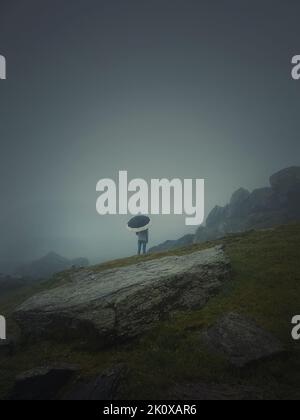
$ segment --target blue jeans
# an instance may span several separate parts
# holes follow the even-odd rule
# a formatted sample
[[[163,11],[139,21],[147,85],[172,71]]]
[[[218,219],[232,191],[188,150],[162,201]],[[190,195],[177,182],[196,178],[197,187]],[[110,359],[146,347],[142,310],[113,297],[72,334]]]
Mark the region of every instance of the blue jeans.
[[[142,254],[141,253],[142,248],[143,250],[143,254],[146,254],[146,249],[147,243],[144,241],[138,241],[138,255]]]

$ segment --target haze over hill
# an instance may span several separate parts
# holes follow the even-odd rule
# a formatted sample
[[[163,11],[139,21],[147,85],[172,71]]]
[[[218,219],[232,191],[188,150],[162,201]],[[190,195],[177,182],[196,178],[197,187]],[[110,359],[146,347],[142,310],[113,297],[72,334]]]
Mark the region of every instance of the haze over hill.
[[[63,257],[51,251],[49,254],[40,259],[27,264],[22,265],[16,270],[16,274],[25,278],[39,279],[40,278],[46,279],[59,272],[64,271],[73,267],[85,267],[89,265],[89,261],[85,258],[79,258],[72,260]]]

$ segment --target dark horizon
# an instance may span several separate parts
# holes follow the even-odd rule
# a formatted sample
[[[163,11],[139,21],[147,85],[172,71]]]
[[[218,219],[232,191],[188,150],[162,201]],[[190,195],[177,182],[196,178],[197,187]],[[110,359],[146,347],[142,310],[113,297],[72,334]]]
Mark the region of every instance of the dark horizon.
[[[206,215],[216,205],[226,205],[234,191],[241,187],[251,190],[269,185],[269,177],[283,168],[299,165],[298,112],[298,91],[300,83],[291,79],[291,59],[299,50],[299,2],[291,0],[288,7],[281,1],[227,1],[161,0],[57,1],[2,1],[0,8],[0,53],[7,59],[7,80],[0,81],[1,163],[0,261],[31,261],[53,251],[68,258],[87,257],[93,262],[107,260],[134,254],[137,240],[126,231],[127,216],[99,216],[96,212],[96,184],[100,178],[116,178],[119,170],[128,170],[130,178],[204,178],[206,182]],[[196,231],[184,225],[184,216],[156,216],[150,234],[151,246]]]

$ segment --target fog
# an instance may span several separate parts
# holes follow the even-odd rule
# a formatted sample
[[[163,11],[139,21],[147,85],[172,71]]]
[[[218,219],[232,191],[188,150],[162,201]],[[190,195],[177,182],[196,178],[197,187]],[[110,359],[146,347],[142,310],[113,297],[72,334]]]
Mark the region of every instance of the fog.
[[[275,0],[255,1],[132,0],[20,1],[1,1],[0,12],[0,54],[5,56],[7,64],[7,80],[0,80],[0,185],[1,199],[0,222],[0,262],[28,261],[53,251],[68,257],[84,256],[94,262],[131,255],[136,252],[136,237],[126,229],[127,216],[99,216],[96,211],[96,184],[102,178],[117,178],[119,170],[127,170],[129,178],[142,178],[149,182],[153,178],[205,178],[205,201],[206,215],[216,204],[224,205],[239,186],[251,189],[267,186],[269,175],[285,167],[299,164],[300,151],[298,134],[299,106],[297,100],[300,84],[291,78],[291,58],[299,52],[300,28],[298,22],[300,2],[290,0],[288,8],[284,2]],[[185,227],[184,216],[154,216],[150,236],[150,246],[195,231],[194,227]]]

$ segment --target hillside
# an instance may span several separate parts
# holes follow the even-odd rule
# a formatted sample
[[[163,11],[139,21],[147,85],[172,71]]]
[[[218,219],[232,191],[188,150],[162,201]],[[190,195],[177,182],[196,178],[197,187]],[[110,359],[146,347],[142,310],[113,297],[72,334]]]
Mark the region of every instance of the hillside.
[[[193,244],[194,242],[195,235],[191,234],[189,234],[182,237],[177,240],[168,240],[161,244],[157,246],[155,246],[149,249],[150,254],[151,253],[155,253],[159,252],[172,250],[178,248],[180,248]]]
[[[60,362],[79,366],[81,379],[88,381],[100,374],[104,369],[123,363],[129,369],[118,392],[119,397],[136,399],[145,398],[151,399],[196,397],[208,399],[222,395],[225,399],[231,396],[239,399],[256,398],[300,399],[300,373],[299,344],[291,340],[291,318],[300,312],[300,224],[291,224],[272,229],[230,235],[220,240],[203,244],[197,244],[168,252],[114,261],[93,267],[94,273],[101,273],[108,269],[116,269],[166,257],[187,255],[222,244],[225,252],[231,261],[232,275],[219,292],[200,309],[176,310],[168,317],[159,321],[155,327],[136,339],[101,350],[88,341],[85,336],[67,341],[61,338],[55,341],[46,339],[31,341],[18,345],[12,357],[0,356],[0,387],[2,396],[6,395],[13,383],[16,375],[25,370]],[[285,347],[285,352],[243,367],[232,366],[225,357],[212,349],[203,339],[203,333],[226,315],[236,313],[251,319],[261,328],[269,333]],[[10,316],[17,306],[28,297],[37,292],[25,290],[23,296],[12,296],[10,300],[0,300],[0,312],[11,318],[9,324],[18,331]],[[44,291],[70,281],[73,272],[68,272],[41,286]]]

